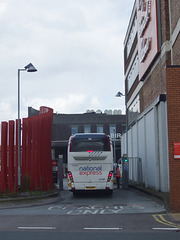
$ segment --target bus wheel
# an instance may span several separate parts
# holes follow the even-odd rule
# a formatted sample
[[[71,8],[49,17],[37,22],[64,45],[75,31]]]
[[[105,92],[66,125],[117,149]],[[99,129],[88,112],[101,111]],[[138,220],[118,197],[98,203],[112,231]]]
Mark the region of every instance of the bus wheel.
[[[108,193],[109,196],[112,196],[113,192],[113,190],[109,190]]]

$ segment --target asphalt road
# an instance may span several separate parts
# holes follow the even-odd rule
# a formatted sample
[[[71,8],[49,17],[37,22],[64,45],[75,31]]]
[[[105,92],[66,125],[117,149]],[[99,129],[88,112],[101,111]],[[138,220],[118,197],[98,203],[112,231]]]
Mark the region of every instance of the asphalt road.
[[[18,239],[34,240],[39,239],[78,240],[103,239],[101,240],[111,239],[115,240],[124,239],[128,240],[133,239],[139,240],[140,239],[156,239],[161,240],[172,239],[178,239],[180,236],[180,232],[177,231],[180,227],[179,223],[174,222],[167,213],[162,202],[139,191],[131,189],[127,190],[115,189],[113,195],[111,196],[101,193],[80,194],[75,198],[72,193],[66,190],[61,192],[61,196],[57,198],[45,201],[26,203],[11,205],[0,209],[0,240],[12,239]]]

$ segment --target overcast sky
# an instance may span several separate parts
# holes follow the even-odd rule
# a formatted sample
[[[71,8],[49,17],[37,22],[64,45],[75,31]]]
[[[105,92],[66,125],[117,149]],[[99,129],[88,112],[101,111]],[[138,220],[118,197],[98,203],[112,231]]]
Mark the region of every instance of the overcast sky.
[[[17,98],[18,68],[23,68],[31,62],[39,70],[35,73],[21,72],[21,117],[27,117],[29,105],[38,110],[40,106],[47,106],[53,108],[54,112],[63,113],[84,113],[88,109],[98,110],[115,109],[120,109],[124,111],[124,98],[116,98],[115,95],[118,91],[124,92],[123,48],[123,44],[133,5],[134,0],[37,0],[25,1],[27,0],[0,0],[0,112],[0,121],[6,121],[17,118]]]

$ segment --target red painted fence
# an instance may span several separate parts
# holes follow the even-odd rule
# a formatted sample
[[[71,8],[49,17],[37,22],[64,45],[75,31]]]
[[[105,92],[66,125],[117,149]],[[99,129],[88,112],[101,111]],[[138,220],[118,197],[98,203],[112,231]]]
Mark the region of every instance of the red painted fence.
[[[33,191],[37,190],[44,191],[50,190],[54,188],[53,179],[52,169],[51,148],[52,121],[53,119],[53,109],[45,107],[41,107],[39,115],[23,119],[22,124],[22,140],[21,163],[20,165],[21,169],[21,190],[28,190]],[[9,192],[7,193],[18,192],[18,143],[17,139],[18,133],[18,125],[16,119],[16,125],[14,121],[4,122],[1,123],[1,151],[0,174],[0,192],[4,193]]]

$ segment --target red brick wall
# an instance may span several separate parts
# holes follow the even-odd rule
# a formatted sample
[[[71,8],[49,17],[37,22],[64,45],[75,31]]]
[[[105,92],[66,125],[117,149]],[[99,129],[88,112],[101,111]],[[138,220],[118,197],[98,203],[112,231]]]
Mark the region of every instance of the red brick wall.
[[[176,40],[173,46],[173,64],[176,65],[180,65],[180,35]]]
[[[156,99],[158,95],[163,94],[166,92],[166,75],[165,66],[171,64],[171,55],[170,51],[164,53],[161,57],[161,59],[159,56],[159,62],[153,70],[151,71],[150,76],[145,78],[144,84],[140,91],[141,100],[141,112],[142,112]],[[161,10],[161,28],[162,44],[170,40],[170,33],[169,12],[169,1],[167,0],[163,0],[160,2]],[[172,32],[176,26],[177,23],[180,15],[180,0],[174,0],[172,1],[171,2],[171,10]],[[173,46],[173,64],[176,65],[180,65],[180,36],[178,36]]]
[[[168,130],[168,137],[169,159],[169,166],[170,188],[170,200],[171,210],[175,212],[179,212],[180,210],[180,159],[174,159],[174,143],[176,142],[180,142],[180,66],[169,66],[166,68],[167,94],[167,108]]]
[[[177,23],[179,19],[180,11],[180,1],[178,0],[172,0],[170,1],[171,3],[171,7],[170,5],[171,9],[171,18],[172,32],[174,31],[174,27],[175,28]]]
[[[163,43],[167,40],[171,39],[170,38],[170,33],[169,29],[170,31],[169,18],[169,9],[168,0],[161,0],[161,26],[162,42]]]
[[[150,76],[148,77],[144,80],[144,84],[140,91],[141,100],[141,112],[143,112],[148,106],[152,104],[155,99],[161,94],[164,94],[166,91],[166,73],[165,69],[166,65],[170,65],[171,63],[171,56],[170,51],[169,51],[160,56],[158,56],[159,60],[158,64],[157,64],[151,71],[149,67],[150,72]],[[160,4],[161,10],[161,29],[162,45],[168,40],[170,40],[170,35],[169,12],[169,8],[168,1],[166,0],[161,0]],[[176,48],[177,57],[175,58],[178,58],[178,50]]]
[[[162,56],[160,60],[156,66],[152,71],[148,78],[144,81],[144,84],[140,91],[141,101],[141,112],[143,112],[149,105],[153,103],[153,102],[160,94],[164,94],[166,91],[166,73],[165,69],[166,65],[170,64],[170,52],[167,52]]]

